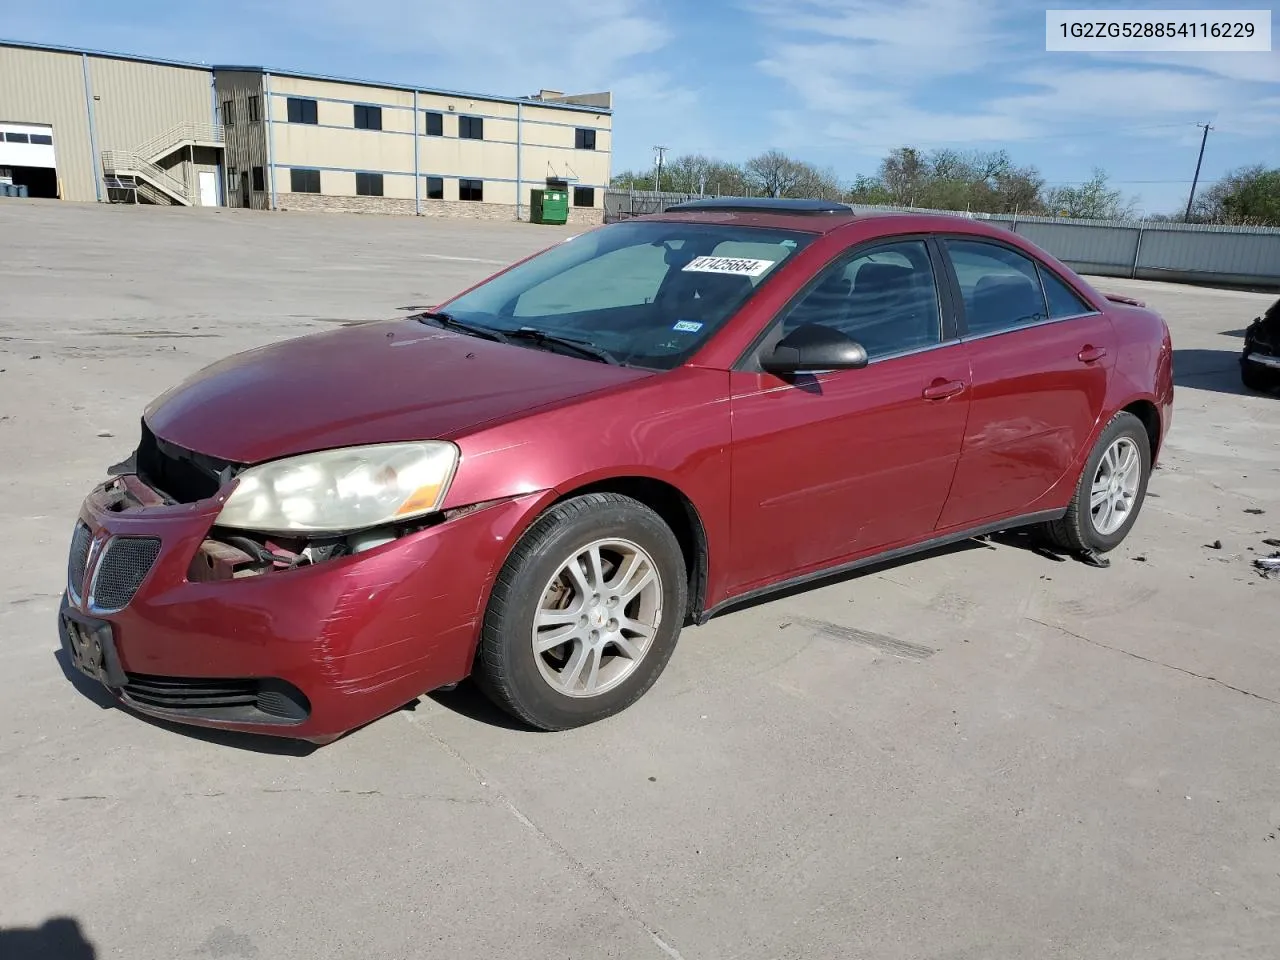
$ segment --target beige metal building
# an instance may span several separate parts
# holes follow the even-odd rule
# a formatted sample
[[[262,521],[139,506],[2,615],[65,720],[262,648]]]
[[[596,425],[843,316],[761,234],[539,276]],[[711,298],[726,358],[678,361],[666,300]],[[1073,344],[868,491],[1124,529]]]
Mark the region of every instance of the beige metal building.
[[[0,40],[0,174],[30,185],[31,194],[78,200],[399,213],[501,219],[528,218],[531,191],[551,185],[568,189],[573,222],[600,222],[610,172],[613,98],[607,93],[567,96],[548,89],[527,97],[501,97],[389,85],[250,67],[208,66]]]

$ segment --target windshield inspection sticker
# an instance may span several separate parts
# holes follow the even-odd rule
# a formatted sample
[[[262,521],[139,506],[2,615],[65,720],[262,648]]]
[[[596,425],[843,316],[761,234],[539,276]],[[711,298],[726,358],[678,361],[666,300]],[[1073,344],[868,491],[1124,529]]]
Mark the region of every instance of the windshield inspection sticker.
[[[680,320],[675,323],[672,328],[674,331],[688,333],[698,333],[704,325],[700,322],[685,320]]]
[[[758,277],[774,265],[776,261],[755,259],[708,256],[699,256],[683,267],[683,272],[701,272]]]

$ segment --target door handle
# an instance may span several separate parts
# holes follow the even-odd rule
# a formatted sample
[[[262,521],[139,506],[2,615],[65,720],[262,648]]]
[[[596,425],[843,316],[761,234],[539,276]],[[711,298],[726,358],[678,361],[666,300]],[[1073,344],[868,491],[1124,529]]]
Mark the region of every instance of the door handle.
[[[965,389],[966,384],[959,380],[944,380],[938,379],[923,390],[922,397],[927,400],[942,400],[957,395]]]
[[[1105,357],[1107,353],[1106,348],[1096,347],[1087,344],[1078,354],[1078,359],[1084,363],[1093,363],[1098,361]]]

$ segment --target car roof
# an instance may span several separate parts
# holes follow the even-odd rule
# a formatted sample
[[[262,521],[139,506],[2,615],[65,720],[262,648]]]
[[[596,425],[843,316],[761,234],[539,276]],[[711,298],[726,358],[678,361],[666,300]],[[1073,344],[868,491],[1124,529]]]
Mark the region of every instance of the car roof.
[[[854,223],[872,223],[887,235],[907,233],[960,232],[997,236],[1004,234],[998,227],[961,214],[917,213],[890,211],[855,211],[852,207],[838,202],[782,200],[763,198],[718,198],[676,204],[659,213],[635,218],[643,220],[706,223],[750,227],[783,229],[822,235]]]

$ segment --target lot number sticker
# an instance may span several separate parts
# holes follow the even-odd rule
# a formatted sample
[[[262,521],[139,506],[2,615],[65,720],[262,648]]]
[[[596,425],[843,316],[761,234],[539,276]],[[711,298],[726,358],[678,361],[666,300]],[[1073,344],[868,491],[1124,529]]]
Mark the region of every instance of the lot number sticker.
[[[774,265],[776,261],[745,258],[739,258],[708,256],[698,256],[683,268],[683,272],[700,272],[759,277]]]

